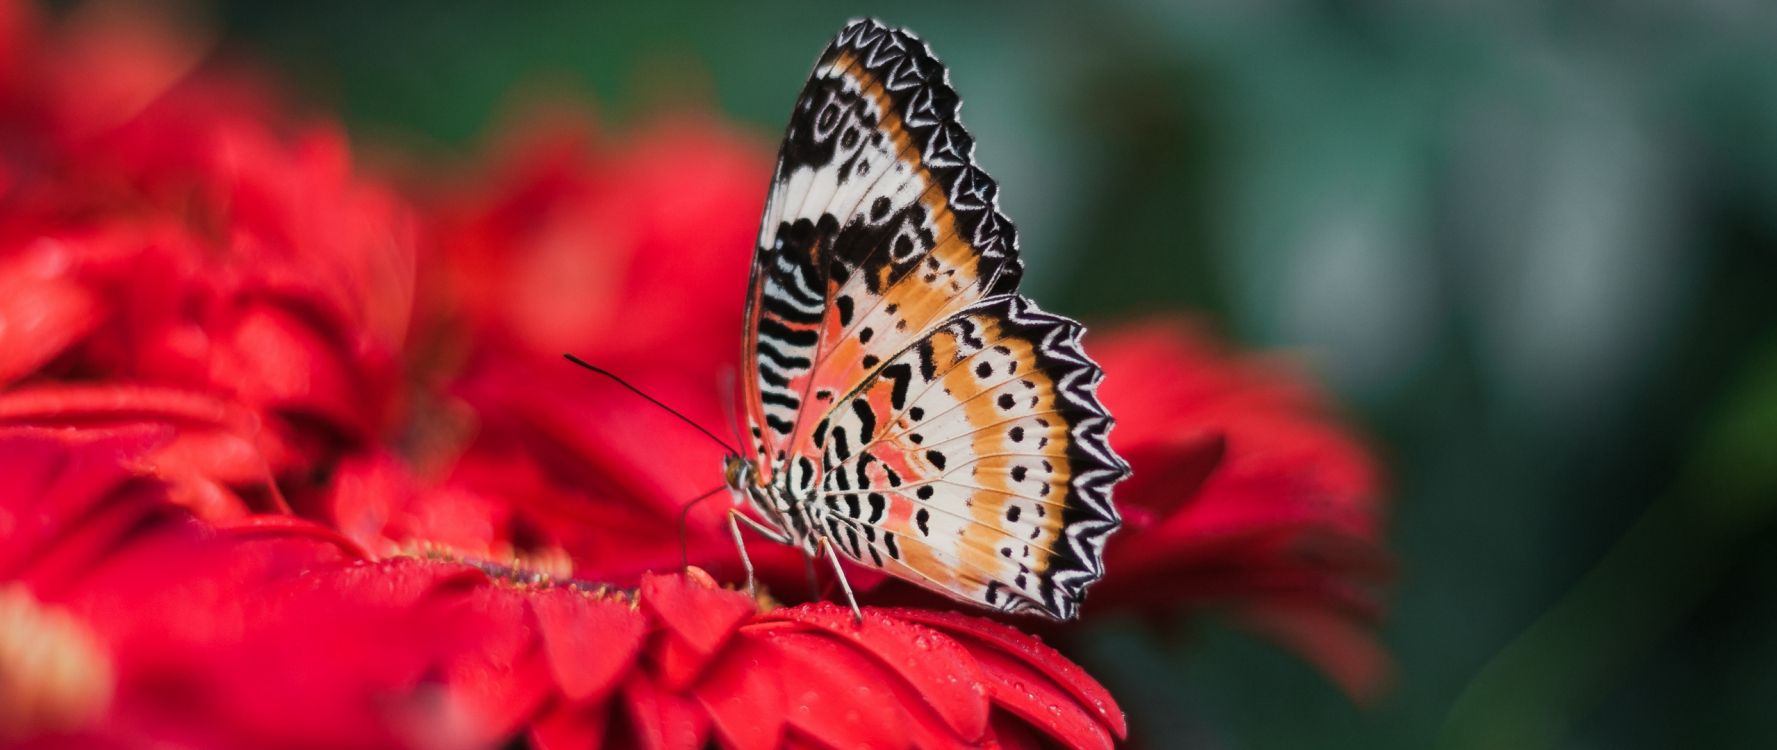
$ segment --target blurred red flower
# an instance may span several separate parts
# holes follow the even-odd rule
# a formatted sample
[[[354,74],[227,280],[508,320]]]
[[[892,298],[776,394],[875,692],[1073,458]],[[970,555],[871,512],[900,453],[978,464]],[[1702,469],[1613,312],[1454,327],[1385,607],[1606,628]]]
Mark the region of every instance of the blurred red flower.
[[[0,670],[8,698],[0,712],[0,739],[30,747],[175,745],[183,747],[384,747],[414,743],[418,733],[452,726],[426,695],[413,689],[430,665],[442,659],[461,632],[401,604],[399,579],[378,580],[374,596],[341,596],[316,586],[310,574],[317,566],[350,571],[335,545],[293,533],[280,538],[247,540],[200,524],[172,501],[166,483],[143,474],[144,463],[171,434],[168,429],[84,430],[12,429],[0,431],[0,474],[10,479],[0,501],[7,542],[0,545],[0,579],[11,581],[0,603]]]
[[[717,587],[702,571],[645,576],[635,590],[617,590],[487,561],[433,555],[372,560],[326,527],[276,518],[214,530],[192,522],[136,464],[167,431],[11,431],[0,433],[0,470],[23,481],[0,498],[0,517],[15,520],[0,562],[0,574],[18,583],[1,595],[0,660],[8,693],[4,739],[41,745],[154,738],[187,746],[482,747],[523,732],[539,747],[701,747],[714,737],[728,747],[775,747],[786,743],[1033,747],[1044,734],[1071,747],[1107,747],[1125,732],[1122,715],[1103,688],[1053,650],[1007,626],[941,611],[868,609],[862,627],[830,603],[764,610],[746,595]]]
[[[202,424],[168,445],[167,473],[184,478],[174,492],[193,507],[218,518],[281,508],[283,487],[322,470],[339,452],[380,440],[398,411],[398,360],[412,301],[414,254],[411,219],[388,189],[354,178],[342,136],[326,124],[276,133],[274,112],[253,81],[204,69],[201,41],[129,4],[80,6],[50,30],[22,4],[8,4],[13,41],[0,46],[16,59],[0,82],[0,297],[0,410],[9,424]]]
[[[538,747],[854,745],[1106,747],[1125,734],[1122,716],[1101,687],[1056,652],[1007,625],[928,609],[868,607],[861,628],[831,604],[779,607],[715,585],[741,577],[720,497],[693,509],[687,534],[677,527],[682,502],[720,484],[720,448],[628,392],[560,361],[572,351],[614,371],[705,425],[727,424],[722,373],[735,370],[746,269],[770,166],[765,147],[704,116],[662,116],[625,141],[597,135],[585,117],[550,117],[516,130],[475,175],[430,174],[405,186],[422,209],[411,213],[390,186],[359,176],[337,126],[293,123],[263,82],[212,62],[202,36],[116,4],[81,5],[50,23],[23,4],[0,4],[0,478],[0,734],[0,743],[191,746],[481,747],[523,736]],[[1222,353],[1178,326],[1159,322],[1094,337],[1087,344],[1110,374],[1102,395],[1121,420],[1112,438],[1137,471],[1116,496],[1126,519],[1088,611],[1217,605],[1299,648],[1360,696],[1375,688],[1384,662],[1369,633],[1382,567],[1372,464],[1297,379]],[[803,559],[788,547],[757,543],[750,550],[771,593],[791,603],[805,596]],[[870,601],[940,601],[889,585]],[[866,590],[881,578],[854,566],[851,582]],[[678,571],[681,543],[699,568]]]
[[[1090,341],[1092,353],[1109,374],[1099,391],[1107,407],[1120,417],[1111,440],[1133,468],[1133,476],[1118,488],[1116,498],[1126,526],[1107,546],[1106,577],[1091,593],[1097,609],[1128,608],[1166,615],[1191,607],[1219,606],[1253,629],[1274,636],[1316,662],[1355,697],[1373,697],[1387,679],[1388,659],[1371,632],[1380,610],[1379,595],[1390,569],[1381,541],[1381,507],[1376,465],[1358,441],[1331,418],[1320,394],[1280,363],[1230,353],[1181,321],[1158,319],[1115,329]]]
[[[439,241],[423,275],[420,338],[431,343],[437,388],[465,410],[475,427],[450,463],[448,484],[473,494],[506,498],[514,523],[565,548],[580,575],[632,586],[645,571],[676,568],[685,542],[694,563],[740,576],[737,557],[725,529],[726,495],[694,508],[687,536],[677,526],[682,502],[720,485],[721,448],[624,389],[566,364],[560,355],[571,351],[613,371],[719,433],[728,421],[723,378],[736,372],[745,278],[770,165],[764,143],[741,137],[701,115],[660,115],[627,143],[598,137],[586,116],[553,112],[523,120],[495,147],[492,162],[459,186],[435,190],[430,212]],[[768,581],[790,594],[804,591],[803,561],[794,551],[761,544],[755,559]]]

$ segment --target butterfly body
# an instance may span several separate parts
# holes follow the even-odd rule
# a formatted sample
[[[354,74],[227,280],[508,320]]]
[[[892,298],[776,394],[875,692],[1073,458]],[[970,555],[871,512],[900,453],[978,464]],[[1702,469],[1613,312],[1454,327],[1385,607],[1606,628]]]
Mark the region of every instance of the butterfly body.
[[[957,119],[958,98],[930,50],[913,35],[866,20],[847,25],[822,55],[791,116],[767,204],[749,284],[743,363],[747,449],[726,463],[729,488],[758,515],[760,531],[812,554],[837,554],[960,599],[1000,610],[1072,618],[1087,586],[1101,576],[1103,540],[1120,524],[1109,491],[1129,470],[1106,442],[1112,420],[1094,395],[1102,373],[1080,348],[1080,324],[1042,311],[1016,291],[1022,273],[1014,227],[997,209],[997,184],[973,162],[973,140]]]
[[[813,533],[821,519],[814,515],[812,497],[794,497],[782,486],[768,485],[759,481],[760,475],[751,463],[736,454],[724,458],[725,483],[740,505],[749,506],[764,522],[763,531],[800,550],[812,558],[819,552],[815,543],[818,535]]]

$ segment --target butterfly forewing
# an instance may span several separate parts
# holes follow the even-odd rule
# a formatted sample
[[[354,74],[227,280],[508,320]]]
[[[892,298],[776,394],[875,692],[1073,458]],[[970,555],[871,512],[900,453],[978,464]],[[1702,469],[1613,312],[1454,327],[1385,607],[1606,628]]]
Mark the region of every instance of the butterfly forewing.
[[[964,599],[1006,610],[1072,617],[1086,585],[1102,575],[1102,541],[1118,524],[1108,491],[1128,470],[1104,442],[1111,421],[1093,393],[1101,371],[1079,350],[1079,324],[1038,310],[1015,292],[1021,273],[1014,228],[997,209],[997,184],[973,163],[973,140],[957,119],[958,100],[943,68],[919,39],[868,20],[844,28],[821,57],[793,110],[769,196],[752,271],[745,343],[747,418],[758,475],[775,491],[806,508],[814,528],[852,559]]]
[[[922,42],[905,33],[862,20],[847,27],[826,50],[792,112],[764,216],[755,259],[748,320],[750,385],[757,397],[755,448],[769,473],[811,451],[806,444],[813,420],[876,366],[948,316],[989,295],[1014,290],[1020,275],[1014,231],[995,206],[996,184],[972,164],[973,140],[956,120],[957,99],[942,68]]]

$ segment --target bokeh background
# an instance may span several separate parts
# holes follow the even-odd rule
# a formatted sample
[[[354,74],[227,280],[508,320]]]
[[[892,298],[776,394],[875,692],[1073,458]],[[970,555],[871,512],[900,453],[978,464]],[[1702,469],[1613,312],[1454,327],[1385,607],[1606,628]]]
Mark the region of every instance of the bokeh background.
[[[1133,731],[1150,747],[1736,747],[1777,741],[1777,213],[1777,5],[1750,0],[1681,3],[1229,0],[960,7],[947,3],[833,7],[794,2],[666,4],[360,2],[320,0],[301,3],[220,2],[191,8],[230,47],[267,61],[315,107],[341,111],[360,150],[388,143],[430,159],[467,161],[511,113],[545,100],[591,108],[614,133],[662,108],[712,109],[771,144],[816,53],[847,18],[870,13],[921,33],[950,67],[985,167],[1002,181],[1005,212],[1021,225],[1030,289],[1048,307],[1096,321],[1183,310],[1245,346],[1289,351],[1325,380],[1389,467],[1390,543],[1400,563],[1382,636],[1397,661],[1393,689],[1372,705],[1356,705],[1310,666],[1277,648],[1204,619],[1174,633],[1131,622],[1105,624],[1084,658],[1139,720]]]

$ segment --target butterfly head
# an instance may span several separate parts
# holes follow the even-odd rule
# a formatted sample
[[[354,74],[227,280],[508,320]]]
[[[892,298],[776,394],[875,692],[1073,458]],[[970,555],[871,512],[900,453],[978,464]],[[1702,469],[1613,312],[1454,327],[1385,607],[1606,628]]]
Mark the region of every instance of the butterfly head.
[[[724,480],[733,495],[737,506],[750,506],[757,514],[756,520],[774,532],[790,538],[799,546],[807,545],[809,524],[806,514],[783,494],[766,485],[754,464],[737,455],[731,455],[724,458]]]
[[[750,464],[740,456],[731,454],[724,458],[724,480],[728,488],[740,493],[745,493],[748,485],[752,483],[752,469]]]

